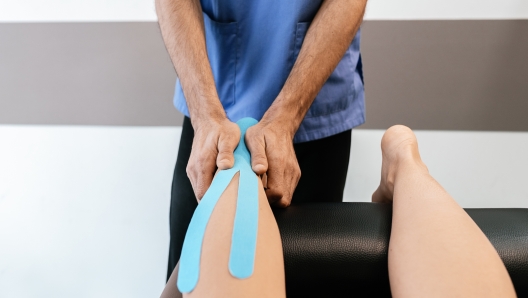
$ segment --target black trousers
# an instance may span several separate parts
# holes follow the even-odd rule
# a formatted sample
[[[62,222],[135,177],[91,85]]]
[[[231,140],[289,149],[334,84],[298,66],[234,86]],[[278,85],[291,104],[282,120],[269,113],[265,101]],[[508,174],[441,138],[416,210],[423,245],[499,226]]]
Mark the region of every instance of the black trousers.
[[[342,202],[348,167],[351,145],[351,130],[343,132],[323,139],[302,143],[294,144],[295,151],[301,170],[301,177],[292,199],[292,203],[315,202]],[[197,201],[186,173],[186,168],[191,151],[194,132],[189,118],[185,116],[173,180],[172,187],[170,213],[170,242],[167,281],[179,260],[184,239],[187,229],[194,211],[197,206]]]

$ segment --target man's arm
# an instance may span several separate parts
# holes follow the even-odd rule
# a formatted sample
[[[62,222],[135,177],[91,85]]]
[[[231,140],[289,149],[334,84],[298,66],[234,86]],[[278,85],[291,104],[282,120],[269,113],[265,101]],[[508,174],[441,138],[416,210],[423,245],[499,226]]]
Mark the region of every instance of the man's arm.
[[[300,124],[316,96],[347,50],[361,24],[367,0],[326,0],[322,4],[313,21],[306,35],[297,60],[283,88],[271,106],[258,124],[248,129],[246,136],[246,142],[252,155],[252,168],[258,174],[267,173],[267,195],[270,202],[282,207],[288,206],[300,176],[300,171],[293,147],[292,140]]]
[[[228,120],[218,96],[206,49],[205,32],[202,10],[199,0],[156,0],[156,9],[163,38],[168,52],[171,58],[184,92],[195,134],[192,149],[187,168],[187,172],[197,198],[199,201],[211,183],[216,166],[220,169],[228,169],[234,165],[234,159],[233,152],[238,144],[240,137],[240,132],[237,125]]]

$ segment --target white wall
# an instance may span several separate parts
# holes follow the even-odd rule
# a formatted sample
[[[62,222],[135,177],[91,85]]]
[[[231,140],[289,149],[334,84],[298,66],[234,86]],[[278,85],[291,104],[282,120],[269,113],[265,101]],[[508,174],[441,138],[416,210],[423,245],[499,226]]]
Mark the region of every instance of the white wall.
[[[179,128],[99,127],[21,126],[16,127],[0,126],[0,298],[47,297],[156,297],[164,285],[168,248],[168,214],[171,179],[179,136]]]
[[[154,0],[49,0],[44,1],[38,0],[1,0],[0,5],[0,22],[64,22],[79,21],[88,22],[111,21],[157,21],[154,6]],[[455,19],[528,19],[528,1],[524,0],[405,0],[398,1],[390,0],[369,0],[365,17],[368,20],[432,20]]]
[[[0,126],[0,298],[50,297],[153,297],[158,296],[164,284],[168,247],[168,213],[171,181],[181,127],[10,126]],[[528,207],[527,171],[528,133],[514,133],[417,131],[423,157],[433,174],[463,207]],[[379,146],[382,130],[354,130],[351,161],[345,194],[349,201],[367,201],[378,183],[381,163]]]
[[[524,132],[415,131],[418,139],[421,155],[430,172],[461,206],[467,208],[528,208],[528,190],[525,186],[528,179],[528,174],[526,170],[528,166],[528,133]],[[353,132],[351,160],[344,197],[351,201],[368,201],[372,192],[379,183],[381,164],[381,150],[379,146],[383,130],[364,130],[358,129]]]

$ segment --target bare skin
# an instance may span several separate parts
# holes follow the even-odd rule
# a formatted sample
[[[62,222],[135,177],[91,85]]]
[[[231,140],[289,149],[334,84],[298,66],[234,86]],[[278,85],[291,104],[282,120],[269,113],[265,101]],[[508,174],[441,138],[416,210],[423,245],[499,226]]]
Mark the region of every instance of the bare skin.
[[[267,173],[268,178],[266,194],[271,204],[282,207],[288,206],[301,174],[293,148],[292,139],[307,111],[321,88],[341,59],[356,33],[361,23],[367,0],[328,0],[323,2],[308,31],[296,62],[282,90],[257,126],[247,131],[246,143],[254,158],[252,164],[253,170],[260,175]],[[206,50],[204,24],[201,6],[199,0],[156,0],[156,9],[163,38],[181,83],[189,108],[191,121],[195,132],[192,150],[188,165],[187,172],[197,199],[200,200],[210,185],[216,168],[227,169],[234,165],[233,151],[239,142],[240,135],[236,130],[237,126],[229,121],[219,100]]]
[[[420,157],[416,137],[410,129],[404,126],[393,126],[384,134],[381,145],[383,157],[381,183],[372,198],[374,202],[393,203],[393,218],[389,252],[389,273],[392,296],[397,297],[515,297],[515,291],[505,267],[491,243],[467,214],[432,177]],[[209,239],[204,245],[204,254],[201,267],[206,276],[199,283],[200,291],[192,294],[196,296],[213,297],[222,293],[227,297],[284,297],[284,268],[282,263],[282,251],[277,227],[262,190],[259,195],[260,204],[259,233],[257,253],[258,274],[246,280],[233,280],[227,270],[230,234],[234,215],[234,193],[231,189],[223,195],[223,202],[213,215],[216,224],[208,226],[206,235]],[[176,269],[169,280],[162,297],[179,297],[175,291]]]
[[[396,297],[516,297],[512,283],[504,265],[491,243],[467,214],[441,186],[433,179],[420,157],[416,137],[410,129],[404,126],[392,126],[384,135],[381,143],[383,156],[381,184],[372,197],[373,202],[393,202],[393,216],[391,236],[389,247],[389,273],[392,295]]]
[[[255,265],[253,276],[246,279],[237,279],[229,273],[228,266],[232,232],[236,208],[238,185],[238,173],[233,179],[218,201],[206,229],[203,246],[200,269],[200,277],[196,288],[190,293],[182,295],[185,297],[265,297],[276,298],[285,297],[285,288],[284,265],[281,241],[278,228],[259,178],[259,216]],[[173,272],[161,296],[162,298],[173,297],[182,297],[176,287],[178,265]]]

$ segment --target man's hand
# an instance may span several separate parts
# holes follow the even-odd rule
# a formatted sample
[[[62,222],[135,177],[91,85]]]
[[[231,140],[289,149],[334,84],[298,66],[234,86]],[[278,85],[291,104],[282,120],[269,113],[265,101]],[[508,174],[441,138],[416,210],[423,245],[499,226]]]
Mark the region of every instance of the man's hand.
[[[353,39],[361,23],[367,0],[349,1],[342,1],[324,1],[311,24],[304,40],[297,59],[281,91],[271,106],[258,124],[248,129],[245,138],[246,144],[252,155],[252,167],[255,172],[261,175],[267,172],[267,187],[266,194],[270,203],[280,207],[286,207],[290,205],[293,193],[298,183],[301,174],[292,143],[293,137],[305,116],[314,99],[343,56]]]
[[[223,170],[234,167],[234,157],[233,153],[239,142],[240,138],[240,130],[238,126],[226,118],[218,120],[209,119],[208,121],[201,122],[198,124],[193,123],[195,133],[193,141],[191,153],[186,170],[188,176],[190,180],[195,194],[198,201],[200,201],[211,184],[216,168]]]
[[[237,125],[228,120],[223,107],[219,99],[206,48],[204,20],[200,0],[156,0],[156,9],[163,38],[184,92],[192,124],[195,132],[192,149],[187,168],[187,174],[191,182],[193,189],[198,200],[202,198],[212,181],[216,165],[220,169],[227,169],[232,167],[234,162],[233,152],[238,144],[240,137],[240,131]]]
[[[247,130],[245,138],[246,145],[251,153],[252,167],[253,171],[259,175],[267,174],[266,194],[269,202],[273,205],[284,208],[291,204],[292,196],[300,178],[301,174],[298,162],[295,153],[292,140],[293,136],[292,132],[278,122],[266,123],[261,121]]]

